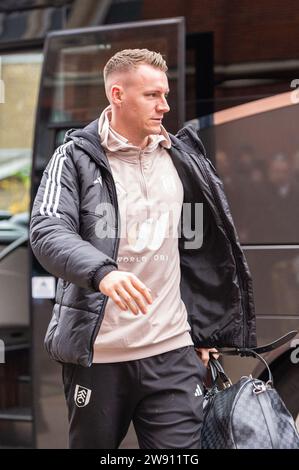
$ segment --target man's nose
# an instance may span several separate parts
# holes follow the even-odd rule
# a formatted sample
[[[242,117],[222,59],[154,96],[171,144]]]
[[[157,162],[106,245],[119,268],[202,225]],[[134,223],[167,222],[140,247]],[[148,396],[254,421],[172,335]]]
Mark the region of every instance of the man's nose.
[[[162,113],[166,113],[170,111],[170,108],[166,99],[167,98],[164,98],[159,102],[158,107],[159,111],[164,112]]]

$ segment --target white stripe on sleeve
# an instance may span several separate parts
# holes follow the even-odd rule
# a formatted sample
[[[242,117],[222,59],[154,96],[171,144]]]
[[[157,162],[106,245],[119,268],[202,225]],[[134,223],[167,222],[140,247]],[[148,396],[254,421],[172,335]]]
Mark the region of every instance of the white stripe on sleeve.
[[[51,217],[54,215],[60,219],[60,215],[57,211],[61,190],[61,186],[60,182],[62,171],[63,164],[67,157],[66,152],[66,148],[73,142],[71,141],[58,147],[53,156],[51,164],[49,169],[48,176],[46,183],[43,201],[40,208],[40,215],[47,215]],[[57,192],[55,197],[53,211],[51,211],[51,207],[53,202],[55,191]]]

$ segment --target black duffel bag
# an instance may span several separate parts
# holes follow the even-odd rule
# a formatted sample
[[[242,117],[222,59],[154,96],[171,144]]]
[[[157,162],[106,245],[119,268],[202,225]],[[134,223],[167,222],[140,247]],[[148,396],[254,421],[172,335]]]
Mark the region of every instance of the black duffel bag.
[[[272,350],[294,337],[297,332],[291,332],[269,345],[251,349],[219,350],[220,354],[226,354],[256,357],[264,363],[268,371],[268,378],[267,382],[248,376],[241,377],[237,383],[233,384],[218,361],[211,356],[209,363],[211,374],[211,386],[205,390],[204,405],[204,418],[202,432],[202,449],[299,449],[299,436],[293,419],[279,395],[273,387],[273,378],[269,366],[259,353]]]

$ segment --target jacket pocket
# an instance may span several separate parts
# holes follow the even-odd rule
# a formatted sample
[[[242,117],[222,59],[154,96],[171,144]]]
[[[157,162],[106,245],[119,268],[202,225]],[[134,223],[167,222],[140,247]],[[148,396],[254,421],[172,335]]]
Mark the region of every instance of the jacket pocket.
[[[66,363],[78,364],[86,367],[89,366],[90,357],[93,346],[92,341],[93,334],[99,319],[99,315],[89,311],[81,310],[61,305],[59,318],[56,324],[53,325],[54,329],[49,345],[48,351],[51,357],[55,360]]]
[[[61,362],[60,358],[53,355],[52,350],[53,352],[53,348],[52,345],[55,334],[58,325],[59,319],[60,309],[61,305],[55,304],[53,310],[52,317],[48,326],[45,337],[44,342],[45,349],[46,349],[48,353],[52,358],[53,359],[59,362]]]

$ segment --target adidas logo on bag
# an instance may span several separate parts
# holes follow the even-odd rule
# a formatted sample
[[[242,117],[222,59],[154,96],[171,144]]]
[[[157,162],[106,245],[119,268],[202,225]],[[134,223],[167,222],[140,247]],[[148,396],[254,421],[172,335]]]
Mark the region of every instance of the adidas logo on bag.
[[[201,396],[203,394],[200,386],[197,384],[196,389],[194,395],[197,396]]]

